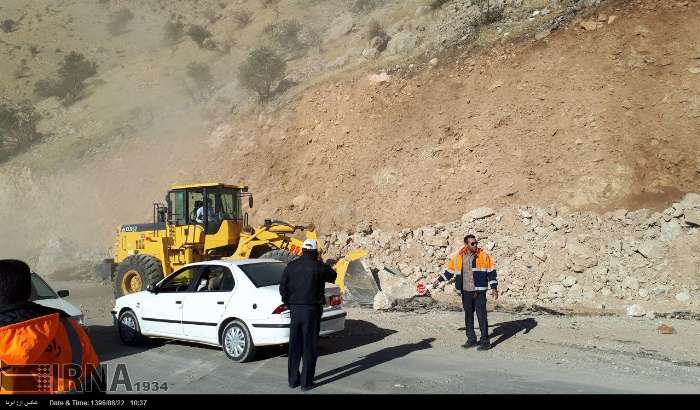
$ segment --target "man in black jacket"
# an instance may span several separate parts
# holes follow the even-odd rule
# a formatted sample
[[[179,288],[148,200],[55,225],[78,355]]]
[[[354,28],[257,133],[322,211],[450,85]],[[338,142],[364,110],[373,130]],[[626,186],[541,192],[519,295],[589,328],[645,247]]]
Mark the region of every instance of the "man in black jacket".
[[[337,273],[330,267],[319,260],[316,240],[305,240],[302,246],[303,254],[300,258],[289,263],[284,271],[279,288],[283,303],[290,309],[291,320],[288,359],[288,380],[290,389],[300,386],[303,391],[313,388],[313,383],[318,352],[318,338],[320,330],[320,321],[325,298],[325,282],[334,283]],[[299,373],[299,365],[303,356],[303,363],[302,374]]]

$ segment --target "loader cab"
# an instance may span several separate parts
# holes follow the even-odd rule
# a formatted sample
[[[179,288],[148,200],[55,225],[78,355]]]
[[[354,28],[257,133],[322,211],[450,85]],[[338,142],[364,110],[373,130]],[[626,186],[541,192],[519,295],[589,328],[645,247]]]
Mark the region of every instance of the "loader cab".
[[[200,185],[172,187],[166,198],[169,224],[174,226],[195,225],[201,226],[207,235],[217,234],[225,221],[230,221],[243,223],[245,216],[242,206],[242,196],[248,196],[247,187],[218,184],[205,184]]]

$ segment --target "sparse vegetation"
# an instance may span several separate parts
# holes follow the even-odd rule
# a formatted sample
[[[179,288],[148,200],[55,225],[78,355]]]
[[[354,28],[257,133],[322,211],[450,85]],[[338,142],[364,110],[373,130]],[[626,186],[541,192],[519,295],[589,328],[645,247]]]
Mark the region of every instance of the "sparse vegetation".
[[[284,53],[295,54],[304,49],[306,46],[301,40],[299,35],[304,27],[295,19],[288,19],[280,22],[270,24],[265,27],[264,32]]]
[[[188,30],[187,34],[200,48],[203,47],[205,40],[213,36],[206,28],[199,25],[191,25]]]
[[[128,23],[134,18],[134,14],[128,8],[124,7],[119,10],[111,16],[110,20],[107,26],[108,31],[111,35],[116,36],[122,34],[126,32]]]
[[[267,8],[271,6],[274,6],[278,4],[280,0],[260,0],[261,5],[265,8]]]
[[[15,21],[11,19],[6,19],[0,23],[0,29],[2,29],[5,33],[9,33],[15,31],[18,27],[18,23]]]
[[[285,75],[286,64],[282,58],[277,55],[274,51],[266,47],[260,47],[251,51],[245,62],[239,68],[239,80],[242,86],[257,93],[260,102],[266,102],[273,94],[273,85],[282,81]]]
[[[381,23],[375,19],[371,19],[368,23],[367,32],[367,40],[370,41],[376,37],[382,38],[383,39],[388,37]]]
[[[211,84],[213,80],[211,73],[210,68],[207,64],[201,63],[193,62],[187,65],[187,73],[189,77],[193,80],[200,89],[204,88],[208,88]]]
[[[74,51],[65,57],[58,70],[58,79],[46,79],[38,81],[35,85],[34,92],[40,96],[46,98],[55,96],[61,98],[65,105],[69,105],[77,100],[80,96],[85,87],[85,80],[93,76],[97,73],[97,64],[85,58],[83,54],[78,53]]]
[[[37,123],[41,118],[33,106],[26,102],[17,104],[0,99],[0,161],[5,160],[16,153],[20,152],[41,139],[43,135],[37,131]]]
[[[184,26],[182,22],[178,20],[179,21],[169,21],[165,23],[164,30],[164,34],[162,43],[167,46],[172,45],[176,43],[181,39],[184,34]]]
[[[367,13],[379,6],[380,6],[383,0],[354,0],[350,2],[349,10],[353,13],[360,14]]]
[[[492,23],[497,22],[503,19],[503,12],[504,12],[503,8],[488,8],[482,15],[482,24],[486,25]]]
[[[451,0],[434,0],[430,3],[430,7],[432,10],[436,10],[439,9],[445,4],[449,2]]]
[[[237,23],[239,27],[240,28],[244,27],[251,23],[253,15],[249,10],[245,9],[241,9],[233,13],[233,18]]]
[[[503,18],[504,8],[496,6],[492,6],[490,0],[476,0],[476,4],[481,11],[480,21],[480,25],[486,25],[502,20]]]

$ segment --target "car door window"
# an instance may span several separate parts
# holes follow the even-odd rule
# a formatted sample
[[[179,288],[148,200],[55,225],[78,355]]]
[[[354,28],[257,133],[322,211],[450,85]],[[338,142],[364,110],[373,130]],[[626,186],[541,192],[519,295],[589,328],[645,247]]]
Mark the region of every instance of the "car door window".
[[[196,267],[188,268],[174,274],[168,278],[159,286],[158,290],[160,293],[164,293],[187,292],[190,288],[200,268]]]
[[[211,265],[213,266],[208,266],[204,269],[197,285],[196,292],[224,292],[233,290],[235,284],[231,273],[229,269],[223,266],[217,265]]]

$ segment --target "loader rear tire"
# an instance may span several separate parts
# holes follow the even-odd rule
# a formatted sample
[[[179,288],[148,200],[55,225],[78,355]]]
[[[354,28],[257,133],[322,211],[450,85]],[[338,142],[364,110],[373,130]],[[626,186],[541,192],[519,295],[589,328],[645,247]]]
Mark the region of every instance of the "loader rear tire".
[[[160,280],[164,277],[161,262],[153,256],[147,255],[140,254],[128,256],[117,267],[114,280],[114,294],[116,299],[127,294],[134,293],[146,289],[147,286]]]
[[[283,249],[276,249],[264,253],[259,256],[260,259],[272,259],[280,261],[287,263],[292,261],[298,258],[299,256],[287,250]]]

